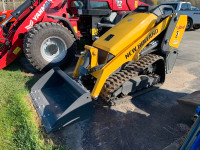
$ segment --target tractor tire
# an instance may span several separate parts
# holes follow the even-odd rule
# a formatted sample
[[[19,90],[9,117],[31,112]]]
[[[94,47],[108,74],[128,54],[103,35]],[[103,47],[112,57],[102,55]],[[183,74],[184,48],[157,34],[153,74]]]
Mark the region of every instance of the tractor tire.
[[[57,23],[44,22],[36,25],[27,33],[24,39],[24,52],[26,57],[29,61],[37,70],[42,71],[47,71],[54,67],[58,66],[61,67],[69,65],[73,60],[75,56],[76,48],[76,43],[75,39],[70,30],[69,30],[63,26]]]
[[[200,25],[193,25],[193,27],[195,30],[200,29]]]
[[[188,18],[187,23],[186,29],[187,31],[191,30],[193,26],[193,22],[191,18]]]

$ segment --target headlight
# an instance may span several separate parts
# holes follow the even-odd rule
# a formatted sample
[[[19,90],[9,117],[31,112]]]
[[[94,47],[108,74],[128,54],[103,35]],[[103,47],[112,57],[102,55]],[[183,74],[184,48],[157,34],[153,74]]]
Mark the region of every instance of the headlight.
[[[0,22],[2,22],[6,17],[6,15],[1,15],[0,18]]]

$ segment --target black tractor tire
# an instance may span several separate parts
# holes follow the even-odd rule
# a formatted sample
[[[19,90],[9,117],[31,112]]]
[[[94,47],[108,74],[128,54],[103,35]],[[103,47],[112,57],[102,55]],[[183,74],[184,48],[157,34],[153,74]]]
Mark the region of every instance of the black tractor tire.
[[[61,67],[69,65],[73,60],[74,59],[77,46],[76,45],[76,41],[70,30],[69,30],[65,27],[57,23],[48,22],[44,22],[36,25],[27,33],[24,39],[24,52],[26,57],[29,61],[37,70],[42,71],[47,71],[54,67],[58,66]]]
[[[191,18],[188,18],[187,23],[186,29],[187,31],[191,30],[193,26],[193,22]]]
[[[195,30],[200,29],[200,25],[193,25],[193,27]]]

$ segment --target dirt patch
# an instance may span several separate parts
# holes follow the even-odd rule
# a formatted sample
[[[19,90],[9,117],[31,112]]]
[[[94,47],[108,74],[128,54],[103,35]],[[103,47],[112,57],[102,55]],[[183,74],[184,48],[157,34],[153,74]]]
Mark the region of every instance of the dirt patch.
[[[35,109],[31,100],[30,96],[28,95],[25,96],[25,97],[27,105],[29,109],[30,110],[34,112],[33,115],[34,120],[38,126],[42,126],[42,124],[40,118],[39,118]]]
[[[46,143],[48,143],[52,145],[57,146],[61,144],[60,140],[57,138],[53,136],[55,135],[50,134],[46,134],[46,132],[38,115],[37,114],[37,113],[34,107],[30,97],[31,96],[27,95],[25,97],[27,105],[29,109],[30,110],[34,113],[32,113],[33,120],[36,124],[38,128],[39,127],[41,135],[42,135]]]
[[[31,73],[22,72],[22,74],[23,76],[32,77],[35,75]]]
[[[174,67],[174,68],[171,74],[169,74],[166,76],[166,80],[164,84],[161,88],[163,89],[167,89],[173,91],[180,91],[189,87],[190,86],[190,82],[198,77],[195,77],[197,76],[191,74],[183,67]]]
[[[150,114],[142,110],[134,105],[131,101],[132,97],[130,96],[128,96],[124,98],[120,101],[125,101],[124,103],[113,106],[109,109],[114,110],[117,112],[121,112],[120,115],[121,113],[126,114],[134,112],[144,115],[145,115],[147,118]]]

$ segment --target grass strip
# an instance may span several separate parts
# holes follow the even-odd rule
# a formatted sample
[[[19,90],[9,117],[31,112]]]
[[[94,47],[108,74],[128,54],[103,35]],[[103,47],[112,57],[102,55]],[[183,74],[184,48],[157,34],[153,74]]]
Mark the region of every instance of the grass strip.
[[[39,122],[38,124],[36,113],[33,111],[32,104],[28,96],[29,92],[27,83],[34,77],[27,76],[23,75],[17,64],[13,64],[0,71],[0,149],[4,150],[38,150],[45,149],[43,150],[58,149],[66,149],[62,147],[54,145],[54,144],[50,138],[44,136],[43,132],[40,127]]]

